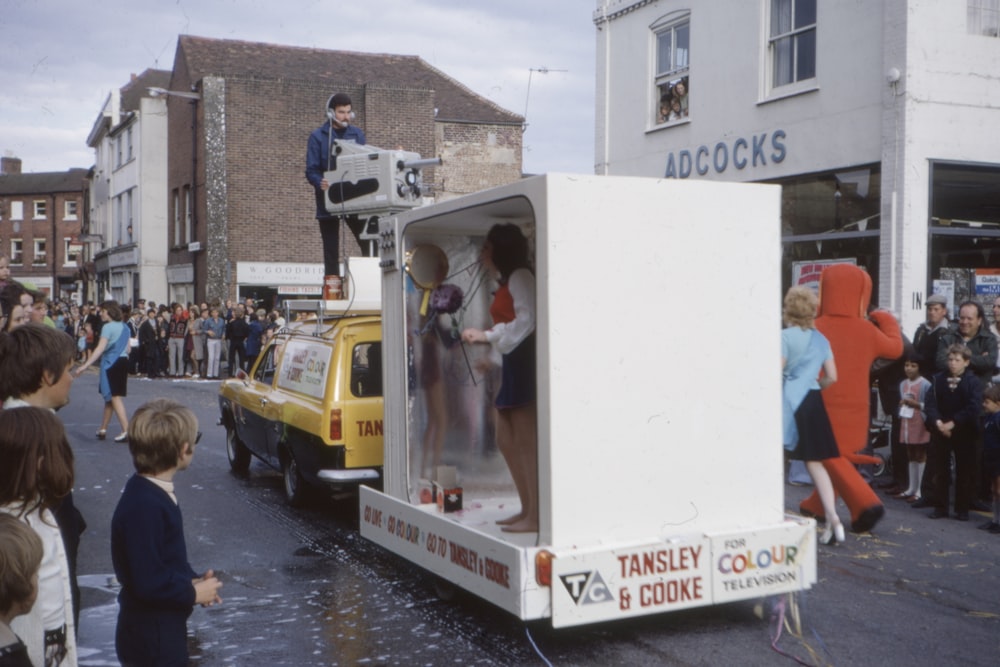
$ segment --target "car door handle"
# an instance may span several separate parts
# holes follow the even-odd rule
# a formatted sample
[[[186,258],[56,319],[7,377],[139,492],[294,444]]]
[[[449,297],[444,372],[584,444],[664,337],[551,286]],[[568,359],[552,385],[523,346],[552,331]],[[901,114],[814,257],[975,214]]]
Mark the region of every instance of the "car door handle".
[[[268,400],[266,398],[261,398],[260,401],[261,408],[267,405],[268,404]]]

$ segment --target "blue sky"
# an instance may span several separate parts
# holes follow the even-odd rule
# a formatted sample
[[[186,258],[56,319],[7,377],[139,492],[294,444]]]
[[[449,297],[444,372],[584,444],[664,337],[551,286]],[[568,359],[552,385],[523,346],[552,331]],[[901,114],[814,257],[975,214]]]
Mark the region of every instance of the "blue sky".
[[[533,173],[557,171],[593,174],[595,61],[594,0],[508,0],[504,2],[447,0],[367,0],[344,3],[323,0],[106,0],[96,3],[62,0],[4,0],[0,20],[0,43],[5,45],[0,77],[0,153],[21,158],[23,172],[59,171],[93,165],[93,154],[85,140],[108,93],[147,68],[171,69],[178,35],[183,34],[338,50],[416,55],[500,106],[522,115],[527,110],[528,127],[524,141],[524,170]]]

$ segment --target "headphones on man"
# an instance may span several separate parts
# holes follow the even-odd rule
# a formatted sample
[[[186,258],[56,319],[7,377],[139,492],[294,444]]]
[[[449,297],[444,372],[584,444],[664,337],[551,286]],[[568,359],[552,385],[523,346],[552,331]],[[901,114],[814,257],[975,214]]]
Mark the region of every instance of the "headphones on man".
[[[333,101],[337,94],[333,94],[328,98],[327,103],[326,115],[329,121],[338,128],[343,129],[347,127],[349,123],[342,123],[336,119],[335,112],[333,105]],[[352,121],[355,119],[356,115],[352,109],[348,116],[348,121]]]

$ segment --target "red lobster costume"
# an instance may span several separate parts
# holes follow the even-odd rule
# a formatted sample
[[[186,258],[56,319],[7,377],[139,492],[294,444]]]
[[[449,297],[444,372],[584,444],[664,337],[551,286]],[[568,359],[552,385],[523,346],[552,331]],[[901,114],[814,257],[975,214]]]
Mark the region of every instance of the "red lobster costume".
[[[838,381],[821,392],[830,419],[841,457],[822,461],[832,481],[836,493],[843,498],[851,513],[851,530],[856,533],[870,530],[884,515],[884,507],[878,497],[857,471],[856,464],[877,463],[878,459],[856,453],[867,445],[870,425],[870,367],[877,358],[897,359],[902,353],[903,347],[898,321],[888,312],[877,310],[865,316],[872,289],[871,277],[863,270],[850,264],[836,264],[825,269],[820,278],[820,304],[815,326],[829,340],[837,367]],[[814,492],[799,505],[803,514],[825,519],[818,493]]]

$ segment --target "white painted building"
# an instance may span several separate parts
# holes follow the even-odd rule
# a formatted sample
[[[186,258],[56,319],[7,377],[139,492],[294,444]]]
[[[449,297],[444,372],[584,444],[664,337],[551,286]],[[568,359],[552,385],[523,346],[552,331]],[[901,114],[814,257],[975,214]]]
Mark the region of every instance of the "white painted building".
[[[782,204],[783,280],[786,287],[815,261],[854,261],[868,269],[874,281],[876,303],[897,313],[909,335],[924,318],[924,300],[931,290],[953,291],[954,300],[973,298],[990,305],[1000,273],[1000,105],[1000,0],[712,0],[598,0],[594,19],[597,37],[597,124],[596,161],[601,174],[782,183]]]
[[[149,95],[148,88],[162,87],[169,83],[170,71],[147,70],[120,89],[110,93],[88,136],[88,144],[96,152],[90,188],[90,225],[85,239],[89,242],[96,282],[90,295],[98,302],[109,295],[118,302],[135,304],[139,298],[162,303],[168,299],[167,284],[167,108],[165,98]]]

